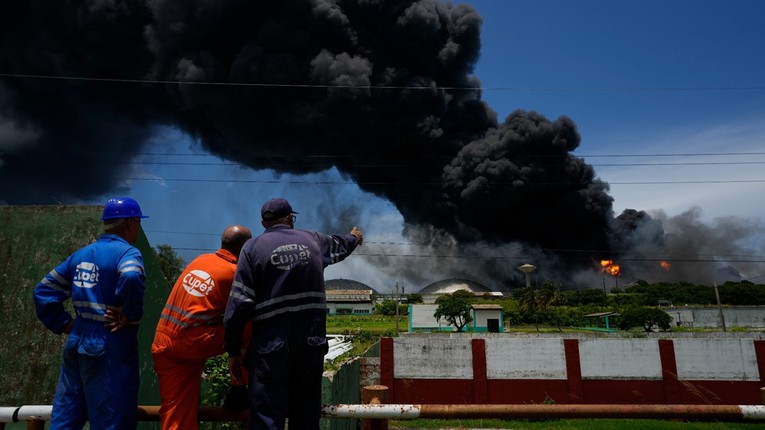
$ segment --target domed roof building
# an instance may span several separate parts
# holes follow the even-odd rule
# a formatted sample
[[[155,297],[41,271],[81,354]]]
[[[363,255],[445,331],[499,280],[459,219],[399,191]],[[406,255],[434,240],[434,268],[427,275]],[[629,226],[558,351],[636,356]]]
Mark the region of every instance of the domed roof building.
[[[345,279],[334,279],[325,281],[325,289],[328,314],[371,314],[374,309],[373,300],[378,294],[374,289],[361,282]]]
[[[379,293],[373,288],[361,282],[353,280],[345,279],[339,278],[341,279],[333,279],[325,281],[325,290],[371,290],[373,295],[379,295]]]
[[[489,288],[477,282],[470,280],[453,278],[435,282],[423,288],[419,292],[420,295],[435,295],[450,294],[460,290],[466,290],[475,293],[492,293],[493,291]]]

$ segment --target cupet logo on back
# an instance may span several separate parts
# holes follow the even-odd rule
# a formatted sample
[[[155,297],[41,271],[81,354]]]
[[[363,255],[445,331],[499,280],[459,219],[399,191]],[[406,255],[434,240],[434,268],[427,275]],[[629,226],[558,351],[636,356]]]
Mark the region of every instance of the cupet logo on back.
[[[93,263],[87,262],[81,262],[76,266],[75,275],[73,281],[74,285],[83,288],[93,288],[98,283],[99,275],[99,271],[98,266]]]
[[[183,281],[183,288],[190,294],[197,297],[201,297],[209,294],[214,287],[215,283],[211,276],[206,272],[202,270],[193,270],[184,276]]]

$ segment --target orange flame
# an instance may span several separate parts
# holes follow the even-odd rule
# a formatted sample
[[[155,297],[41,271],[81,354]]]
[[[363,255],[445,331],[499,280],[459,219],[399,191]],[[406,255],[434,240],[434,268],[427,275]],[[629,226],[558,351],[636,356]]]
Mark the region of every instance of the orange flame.
[[[608,273],[613,276],[619,276],[620,272],[620,266],[615,264],[614,264],[613,260],[601,260],[600,263],[602,268],[602,272],[607,273]]]
[[[662,261],[659,263],[663,270],[668,271],[672,270],[671,269],[671,265],[669,262],[665,261]]]

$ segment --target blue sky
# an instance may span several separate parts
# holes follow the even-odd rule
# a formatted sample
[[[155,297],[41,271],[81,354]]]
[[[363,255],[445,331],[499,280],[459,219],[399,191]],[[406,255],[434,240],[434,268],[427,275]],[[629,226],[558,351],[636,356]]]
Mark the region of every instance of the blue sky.
[[[765,172],[765,25],[765,2],[754,0],[728,1],[647,1],[635,2],[546,0],[529,2],[505,0],[470,0],[483,18],[482,53],[475,71],[483,86],[483,98],[501,119],[516,109],[535,110],[552,120],[564,114],[576,123],[583,142],[574,154],[584,158],[611,187],[615,214],[626,208],[644,210],[666,220],[694,209],[698,219],[712,227],[724,217],[736,217],[760,230],[765,221]],[[151,244],[169,243],[187,260],[217,247],[220,233],[229,224],[242,223],[259,232],[259,207],[265,199],[277,196],[288,198],[299,212],[298,227],[339,233],[348,231],[353,225],[338,225],[334,211],[351,203],[360,210],[356,224],[365,232],[367,245],[349,260],[328,269],[327,278],[341,277],[359,280],[383,291],[400,280],[396,269],[370,264],[364,253],[375,254],[377,244],[389,244],[398,256],[413,252],[400,235],[403,219],[390,203],[358,190],[354,184],[336,184],[343,181],[335,171],[304,177],[251,171],[200,153],[196,142],[172,129],[158,129],[148,153],[185,155],[142,157],[145,162],[184,162],[180,165],[138,164],[133,176],[147,179],[127,181],[128,193],[138,199],[150,217],[143,225]],[[763,249],[764,234],[750,237],[753,249]],[[444,277],[435,269],[421,277],[436,282]],[[172,179],[217,178],[219,182]],[[408,291],[423,288],[425,284],[409,286]],[[400,258],[409,265],[413,259]]]
[[[759,164],[713,164],[674,166],[612,166],[608,164],[667,163],[732,163],[765,161],[765,155],[626,157],[595,157],[599,155],[631,155],[748,153],[765,151],[765,72],[765,30],[761,24],[765,18],[765,4],[758,1],[656,1],[634,2],[587,1],[540,1],[530,2],[471,0],[484,18],[482,57],[475,71],[485,88],[484,98],[502,117],[517,108],[535,110],[551,118],[566,114],[576,122],[583,141],[576,154],[585,157],[603,179],[611,183],[617,212],[624,208],[663,209],[673,214],[698,204],[706,217],[732,215],[761,217],[763,207],[756,197],[765,189],[764,183],[617,185],[622,182],[765,180]]]

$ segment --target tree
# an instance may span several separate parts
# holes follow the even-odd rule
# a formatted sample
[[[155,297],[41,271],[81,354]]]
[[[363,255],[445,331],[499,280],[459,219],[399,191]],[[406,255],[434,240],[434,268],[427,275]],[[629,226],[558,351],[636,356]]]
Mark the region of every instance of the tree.
[[[624,331],[634,327],[641,327],[647,332],[651,332],[655,326],[662,330],[669,330],[672,319],[670,315],[658,308],[639,306],[641,307],[631,307],[624,311],[619,318],[618,327]]]
[[[155,249],[160,269],[167,283],[169,288],[171,288],[180,274],[182,273],[183,269],[186,265],[185,261],[177,255],[174,249],[170,245],[164,244],[159,244]]]
[[[464,290],[458,290],[451,294],[446,294],[439,297],[435,302],[438,306],[433,316],[438,320],[444,318],[449,324],[454,326],[458,332],[461,332],[465,326],[473,320],[470,314],[470,300],[475,297],[471,292]]]
[[[518,301],[520,309],[525,312],[530,313],[534,316],[536,330],[539,331],[539,314],[543,312],[560,300],[562,296],[560,292],[551,281],[545,281],[541,289],[536,289],[533,287],[527,287],[519,289],[515,296]],[[558,329],[562,331],[560,327],[559,320],[556,318]]]
[[[545,281],[541,290],[538,291],[539,297],[538,301],[539,303],[539,311],[543,312],[555,305],[560,301],[562,296],[560,290],[554,286],[554,284],[550,281]],[[558,331],[562,331],[560,324],[560,319],[558,313],[555,311],[555,318]]]
[[[416,293],[411,293],[406,295],[406,299],[407,303],[412,304],[414,304],[423,303],[423,299],[421,295]]]
[[[374,313],[380,315],[384,315],[391,316],[396,315],[396,309],[397,301],[390,299],[385,299],[380,303],[375,305]],[[408,305],[404,304],[399,304],[399,315],[408,315]]]

